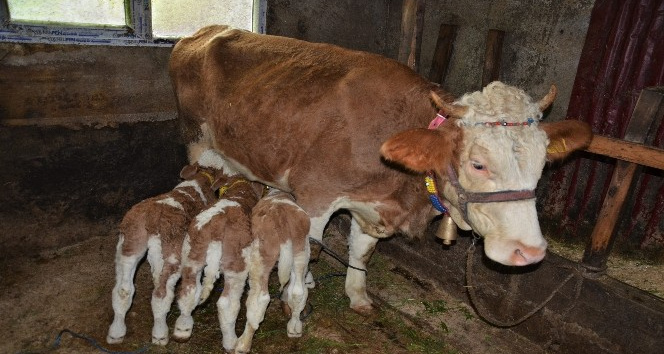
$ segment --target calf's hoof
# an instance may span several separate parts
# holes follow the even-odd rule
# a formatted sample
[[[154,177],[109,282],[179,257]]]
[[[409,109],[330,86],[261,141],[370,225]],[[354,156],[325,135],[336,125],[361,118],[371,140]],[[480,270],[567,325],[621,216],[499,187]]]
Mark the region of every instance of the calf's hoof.
[[[162,337],[157,337],[153,336],[152,339],[152,343],[156,345],[160,345],[163,346],[167,345],[169,340],[168,336]]]
[[[189,318],[180,316],[177,320],[174,328],[172,337],[175,341],[180,343],[185,342],[189,340],[192,334],[193,324],[193,318],[189,317]]]
[[[107,334],[106,340],[108,344],[119,344],[123,342],[124,338],[124,336],[116,337],[114,337],[109,334],[108,336]]]

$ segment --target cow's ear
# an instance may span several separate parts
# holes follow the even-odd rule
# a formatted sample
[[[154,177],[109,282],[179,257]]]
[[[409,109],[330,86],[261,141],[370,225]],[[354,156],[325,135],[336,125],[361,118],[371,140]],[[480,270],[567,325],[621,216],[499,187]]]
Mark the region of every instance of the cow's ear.
[[[402,132],[395,135],[383,143],[380,150],[381,154],[385,159],[399,164],[411,170],[418,172],[425,172],[431,170],[441,170],[452,162],[454,157],[454,152],[460,142],[461,136],[461,129],[457,126],[448,121],[442,126],[440,130],[420,129],[413,129]]]
[[[576,120],[566,120],[552,123],[542,123],[539,125],[546,133],[549,139],[549,143],[547,147],[547,160],[551,161],[563,159],[573,152],[580,149],[584,149],[589,145],[593,135],[591,128],[587,123]]]

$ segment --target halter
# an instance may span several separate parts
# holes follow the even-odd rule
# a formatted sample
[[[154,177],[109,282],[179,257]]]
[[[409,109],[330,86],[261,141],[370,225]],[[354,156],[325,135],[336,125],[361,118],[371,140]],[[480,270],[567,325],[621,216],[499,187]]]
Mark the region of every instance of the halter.
[[[461,213],[464,220],[468,225],[472,225],[468,217],[468,203],[487,203],[517,201],[531,199],[536,197],[534,190],[507,190],[492,192],[472,192],[468,191],[461,186],[456,172],[452,165],[448,165],[447,170],[449,181],[455,189],[458,196],[458,202]],[[429,171],[425,179],[425,183],[429,194],[429,198],[436,209],[444,214],[449,212],[443,204],[435,184],[435,177],[433,171]],[[531,117],[527,120],[520,123],[513,123],[505,124],[504,121],[498,122],[483,122],[477,125],[482,125],[490,127],[499,126],[530,126],[534,121]],[[435,129],[447,119],[440,111],[429,125],[429,129]]]

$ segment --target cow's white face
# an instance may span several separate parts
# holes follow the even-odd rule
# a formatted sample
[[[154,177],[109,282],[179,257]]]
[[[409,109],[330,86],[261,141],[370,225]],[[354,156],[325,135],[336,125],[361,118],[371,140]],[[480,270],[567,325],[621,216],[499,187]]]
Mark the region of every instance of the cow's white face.
[[[538,104],[521,90],[496,82],[489,85],[482,91],[463,96],[456,104],[468,107],[465,114],[457,123],[463,130],[463,145],[459,154],[458,178],[462,187],[468,192],[494,192],[516,190],[534,190],[541,175],[545,162],[548,139],[546,133],[537,124],[542,115]],[[492,203],[469,203],[467,207],[469,225],[459,211],[456,190],[448,183],[444,189],[444,196],[452,207],[451,217],[463,229],[472,229],[484,237],[487,256],[495,261],[509,265],[524,265],[539,261],[544,257],[547,244],[542,235],[539,224],[534,199]],[[511,126],[493,125],[493,122],[524,124]]]
[[[449,181],[448,166],[454,166],[462,189],[469,192],[531,191],[535,189],[546,161],[563,158],[573,151],[587,146],[592,136],[589,125],[578,121],[564,121],[547,124],[539,123],[543,110],[550,104],[555,96],[555,86],[541,101],[535,101],[520,89],[495,81],[480,91],[464,95],[452,104],[443,102],[433,93],[432,98],[438,107],[451,118],[435,130],[415,129],[396,134],[382,145],[381,152],[386,159],[398,162],[415,171],[435,171],[443,181]],[[544,257],[547,244],[542,235],[538,220],[534,198],[486,203],[468,203],[464,215],[458,196],[459,191],[452,183],[446,182],[442,190],[442,196],[452,218],[459,227],[467,230],[472,229],[485,238],[485,253],[489,258],[506,265],[526,265],[540,261]]]
[[[468,192],[491,192],[515,190],[534,190],[540,177],[545,162],[546,148],[548,140],[546,134],[535,126],[517,127],[472,127],[464,128],[464,145],[460,153],[458,175],[461,186]],[[534,199],[492,203],[468,203],[468,225],[457,208],[457,191],[448,182],[444,189],[444,197],[448,200],[447,205],[451,206],[451,216],[462,229],[472,229],[485,238],[486,253],[489,258],[501,263],[511,265],[521,265],[540,261],[545,254],[546,244],[539,226]]]

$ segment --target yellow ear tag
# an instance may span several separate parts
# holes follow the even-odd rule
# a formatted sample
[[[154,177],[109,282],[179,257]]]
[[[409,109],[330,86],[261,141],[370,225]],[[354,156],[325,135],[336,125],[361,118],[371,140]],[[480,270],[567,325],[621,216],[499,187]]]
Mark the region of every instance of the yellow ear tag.
[[[551,141],[547,148],[547,153],[552,154],[566,153],[567,149],[566,143],[564,138],[560,138],[562,139]]]

